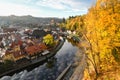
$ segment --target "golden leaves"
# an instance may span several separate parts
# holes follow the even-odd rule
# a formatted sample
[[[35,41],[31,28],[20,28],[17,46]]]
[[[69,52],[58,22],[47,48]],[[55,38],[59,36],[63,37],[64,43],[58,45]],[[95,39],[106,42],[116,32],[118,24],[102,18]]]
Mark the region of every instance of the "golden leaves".
[[[68,20],[66,25],[67,29],[74,30],[75,30],[79,31],[82,35],[83,33],[82,38],[84,38],[85,42],[81,43],[80,45],[86,48],[86,52],[89,58],[91,58],[91,61],[94,61],[94,65],[97,65],[97,68],[101,67],[101,69],[105,70],[105,69],[114,67],[114,64],[116,64],[115,58],[112,53],[113,53],[112,50],[117,47],[117,49],[120,48],[120,2],[117,1],[119,0],[97,0],[97,1],[96,5],[90,8],[88,12],[84,17],[82,16],[78,16],[74,18]],[[117,52],[118,50],[120,54],[120,52],[118,49]],[[106,66],[108,65],[109,67]],[[87,45],[89,46],[86,46]]]

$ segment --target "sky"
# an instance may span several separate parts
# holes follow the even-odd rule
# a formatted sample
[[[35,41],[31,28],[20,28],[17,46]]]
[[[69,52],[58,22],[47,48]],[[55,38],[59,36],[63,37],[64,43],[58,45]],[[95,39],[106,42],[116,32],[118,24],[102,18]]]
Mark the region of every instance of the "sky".
[[[74,16],[79,15],[86,14],[88,10],[91,6],[95,4],[95,0],[0,0],[0,16],[4,16],[15,15],[20,16],[27,15],[31,15],[37,17],[55,17],[64,18],[62,17],[66,18],[70,16]]]

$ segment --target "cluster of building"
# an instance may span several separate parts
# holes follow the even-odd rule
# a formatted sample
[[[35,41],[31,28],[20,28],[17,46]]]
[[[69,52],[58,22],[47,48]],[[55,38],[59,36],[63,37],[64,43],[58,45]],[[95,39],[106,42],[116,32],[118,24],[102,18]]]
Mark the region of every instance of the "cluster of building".
[[[59,37],[54,35],[58,33],[55,31],[51,32],[51,31],[44,30],[40,30],[36,29],[37,30],[31,29],[26,29],[18,31],[17,29],[13,28],[5,28],[1,30],[0,35],[0,62],[3,62],[5,60],[10,60],[15,61],[20,60],[20,59],[25,57],[28,56],[35,55],[33,54],[39,53],[47,49],[47,46],[43,43],[42,42],[42,38],[47,34],[53,34],[54,38]]]

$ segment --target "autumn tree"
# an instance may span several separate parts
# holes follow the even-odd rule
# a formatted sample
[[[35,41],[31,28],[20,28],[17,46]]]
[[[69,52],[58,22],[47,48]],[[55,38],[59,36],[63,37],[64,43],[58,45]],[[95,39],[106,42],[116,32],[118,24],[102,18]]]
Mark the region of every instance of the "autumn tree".
[[[116,0],[97,0],[97,1],[96,5],[89,9],[89,11],[86,17],[85,24],[86,29],[85,27],[87,33],[85,35],[86,40],[89,42],[90,47],[86,51],[88,57],[92,63],[94,68],[97,75],[96,76],[100,73],[105,72],[103,71],[108,71],[112,69],[116,68],[117,64],[117,63],[113,54],[116,54],[113,52],[119,53],[120,43],[120,36],[119,38],[120,32],[120,13],[118,9],[120,9],[120,1]],[[118,58],[118,53],[117,56]]]
[[[85,15],[82,16],[78,16],[71,18],[70,18],[66,20],[66,24],[65,25],[68,30],[73,30],[77,32],[77,34],[82,34],[80,33],[84,31],[84,23]]]
[[[82,46],[84,47],[87,58],[88,66],[90,69],[90,70],[94,70],[95,74],[96,74],[96,80],[98,76],[101,72],[101,74],[105,72],[119,68],[120,58],[120,9],[120,0],[97,0],[95,5],[93,6],[89,9],[87,14],[82,16],[77,16],[73,18],[67,19],[66,22],[66,28],[70,30],[74,30],[81,35],[81,39],[85,40],[84,41],[84,43],[82,42],[80,43],[85,44],[87,43],[87,45]],[[93,68],[90,67],[92,66]]]
[[[47,34],[47,35],[43,37],[43,41],[46,45],[51,46],[53,46],[54,42],[53,36],[51,34]]]

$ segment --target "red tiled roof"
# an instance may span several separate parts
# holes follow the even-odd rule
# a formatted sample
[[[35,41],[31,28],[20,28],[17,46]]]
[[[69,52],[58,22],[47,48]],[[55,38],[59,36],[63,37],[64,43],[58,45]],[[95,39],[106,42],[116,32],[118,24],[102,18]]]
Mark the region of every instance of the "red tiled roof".
[[[21,53],[21,51],[17,51],[9,50],[11,51],[7,50],[5,54],[5,55],[14,54],[12,55],[16,58],[18,58],[25,55],[26,54]]]
[[[16,43],[17,42],[12,42],[11,46],[12,48],[16,46],[17,45],[22,45],[24,43],[22,42],[24,41],[20,40]]]
[[[21,51],[15,51],[14,53],[13,51],[13,56],[16,58],[18,58],[24,55],[24,54],[21,53]]]
[[[32,55],[38,52],[40,52],[47,49],[46,45],[44,44],[35,44],[37,45],[29,46],[27,47],[26,50],[27,53]]]
[[[22,39],[21,41],[20,39],[18,42],[18,45],[22,45],[23,43]]]
[[[11,53],[14,51],[10,50],[6,50],[5,55],[13,54]]]

